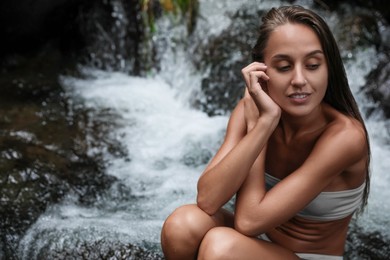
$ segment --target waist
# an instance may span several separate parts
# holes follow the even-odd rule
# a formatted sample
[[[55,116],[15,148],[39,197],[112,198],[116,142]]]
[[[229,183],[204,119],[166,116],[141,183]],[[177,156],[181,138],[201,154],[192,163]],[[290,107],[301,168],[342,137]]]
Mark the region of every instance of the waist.
[[[343,256],[333,255],[320,254],[308,253],[295,253],[300,259],[309,260],[343,260]],[[267,241],[272,242],[268,237],[266,234],[263,234],[258,237],[261,239]]]
[[[274,242],[295,252],[299,252],[319,254],[336,255],[344,255],[344,249],[348,228],[351,217],[349,217],[339,220],[323,222],[325,221],[313,221],[298,217],[294,217],[287,222],[267,232],[268,237]]]

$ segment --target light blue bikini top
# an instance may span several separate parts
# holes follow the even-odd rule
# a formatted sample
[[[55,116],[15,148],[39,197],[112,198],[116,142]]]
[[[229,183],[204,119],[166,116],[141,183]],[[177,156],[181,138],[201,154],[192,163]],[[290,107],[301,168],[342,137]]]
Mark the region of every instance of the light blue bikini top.
[[[344,218],[353,213],[360,205],[362,200],[365,183],[363,183],[360,187],[353,189],[340,191],[330,192],[322,192],[307,205],[304,209],[300,211],[297,215],[304,218],[312,220],[325,221],[336,220]],[[268,191],[277,184],[281,180],[277,178],[266,173],[265,176],[266,187]]]

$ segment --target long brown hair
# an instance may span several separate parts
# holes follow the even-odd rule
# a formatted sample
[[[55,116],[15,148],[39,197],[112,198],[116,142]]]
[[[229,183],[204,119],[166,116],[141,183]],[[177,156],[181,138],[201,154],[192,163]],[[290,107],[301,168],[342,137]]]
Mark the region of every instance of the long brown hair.
[[[316,13],[303,7],[294,5],[296,6],[284,6],[277,8],[273,8],[262,17],[262,23],[260,27],[258,40],[252,51],[252,57],[254,61],[264,61],[264,53],[269,37],[276,27],[289,23],[302,24],[307,26],[315,32],[321,43],[328,66],[328,84],[324,99],[325,102],[341,112],[358,120],[362,125],[365,132],[368,149],[368,153],[366,165],[366,181],[361,210],[367,203],[370,184],[370,176],[369,169],[371,155],[368,134],[366,127],[350,88],[338,46],[334,37],[326,22]]]

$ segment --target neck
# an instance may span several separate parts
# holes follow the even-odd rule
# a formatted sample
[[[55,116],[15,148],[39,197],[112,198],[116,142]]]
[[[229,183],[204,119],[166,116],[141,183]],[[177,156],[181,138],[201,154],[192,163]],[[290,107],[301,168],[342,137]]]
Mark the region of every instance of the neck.
[[[300,116],[300,117],[287,114],[288,113],[282,113],[281,119],[279,125],[282,131],[285,142],[288,143],[297,138],[305,134],[313,133],[318,130],[323,128],[326,124],[326,119],[323,110],[323,104],[321,104],[309,114],[304,116]]]

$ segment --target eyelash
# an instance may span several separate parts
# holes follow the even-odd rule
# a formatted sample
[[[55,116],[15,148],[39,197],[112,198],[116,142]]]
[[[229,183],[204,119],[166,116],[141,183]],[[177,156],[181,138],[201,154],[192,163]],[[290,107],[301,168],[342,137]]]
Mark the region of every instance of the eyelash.
[[[280,72],[286,72],[292,67],[289,65],[287,66],[276,67],[278,68],[276,69]],[[305,67],[310,70],[315,70],[319,68],[320,64],[310,64]]]
[[[310,70],[315,70],[321,65],[319,64],[312,64],[305,66]]]
[[[288,71],[291,66],[283,66],[281,67],[277,67],[277,70],[280,72],[284,72]]]

